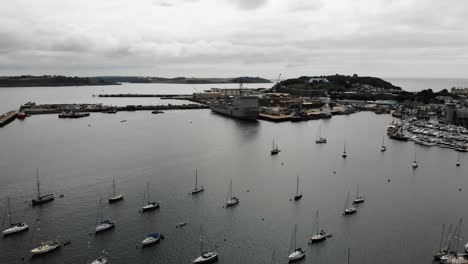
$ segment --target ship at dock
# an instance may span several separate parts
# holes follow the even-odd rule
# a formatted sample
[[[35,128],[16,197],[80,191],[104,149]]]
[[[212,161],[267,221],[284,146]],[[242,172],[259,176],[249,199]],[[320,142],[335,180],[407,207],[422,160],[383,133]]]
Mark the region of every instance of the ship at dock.
[[[211,110],[214,112],[224,115],[240,119],[249,120],[256,120],[259,115],[259,104],[257,96],[247,95],[238,95],[240,96],[235,96],[217,100],[213,102],[209,105]]]

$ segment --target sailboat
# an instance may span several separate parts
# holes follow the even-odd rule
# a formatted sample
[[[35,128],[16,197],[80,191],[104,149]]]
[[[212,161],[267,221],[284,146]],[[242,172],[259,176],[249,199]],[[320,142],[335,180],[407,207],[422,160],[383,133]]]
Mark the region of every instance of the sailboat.
[[[203,250],[202,229],[202,224],[200,227],[200,239],[199,237],[200,245],[200,256],[196,258],[193,262],[194,263],[207,263],[215,261],[218,259],[218,255],[217,252],[213,251],[205,251]]]
[[[160,206],[158,202],[150,202],[150,196],[149,181],[147,184],[147,188],[145,194],[147,204],[141,208],[141,212],[144,212],[154,210],[159,208]]]
[[[294,196],[294,200],[296,201],[301,199],[302,197],[302,190],[300,194],[299,193],[299,176],[297,176],[296,192]]]
[[[55,199],[53,194],[47,194],[41,195],[40,189],[40,185],[38,173],[38,168],[36,168],[37,189],[37,197],[34,199],[32,199],[32,206],[40,205],[45,203],[53,201]]]
[[[347,264],[350,264],[350,248],[348,248],[347,260]]]
[[[381,152],[385,152],[387,148],[386,147],[384,141],[384,137],[382,137],[382,144],[381,149],[380,147]]]
[[[442,232],[440,242],[439,249],[434,255],[434,259],[436,260],[440,260],[440,258],[448,253],[448,251],[447,249],[443,247],[444,237],[445,228],[445,224],[443,224],[442,228]],[[450,225],[448,233],[450,233],[451,226]]]
[[[327,233],[321,229],[319,233],[318,211],[317,209],[316,213],[314,225],[314,233],[311,238],[311,243],[315,243],[320,242],[326,240],[327,236]]]
[[[196,168],[195,181],[195,186],[191,193],[194,194],[200,193],[200,192],[204,191],[204,186],[202,186],[198,187],[198,171]]]
[[[327,139],[321,136],[321,128],[320,126],[318,132],[315,142],[316,144],[320,144],[327,143]]]
[[[113,203],[123,200],[123,198],[124,196],[120,194],[118,195],[116,195],[115,180],[113,180],[113,196],[108,199],[109,204],[110,203]]]
[[[91,262],[90,264],[107,264],[108,262],[107,258],[106,258],[102,256],[98,258]]]
[[[158,233],[150,233],[152,234],[148,234],[148,236],[142,241],[142,245],[145,246],[147,246],[155,243],[160,241],[161,235]]]
[[[414,154],[414,160],[412,164],[413,169],[415,169],[419,166],[417,161],[416,158],[416,151]]]
[[[461,165],[460,160],[460,154],[458,153],[456,164],[457,168],[458,167]]]
[[[356,197],[353,201],[353,204],[357,204],[365,202],[364,201],[364,197],[359,195],[359,185],[357,185]]]
[[[347,157],[346,146],[346,141],[344,144],[344,148],[343,152],[342,157],[345,158]]]
[[[280,152],[280,148],[279,150],[277,143],[275,146],[275,141],[273,140],[272,150],[271,151],[271,155],[276,155]]]
[[[109,230],[115,227],[115,225],[113,221],[107,219],[103,220],[102,217],[102,213],[101,198],[100,196],[98,210],[98,215],[96,220],[96,224],[95,231],[96,234],[103,231]]]
[[[357,212],[356,208],[353,207],[349,205],[350,197],[350,193],[348,192],[345,206],[343,215],[349,215],[353,214]]]
[[[48,253],[55,250],[60,247],[60,242],[57,240],[50,240],[52,241],[42,242],[41,245],[31,250],[31,254],[36,255]]]
[[[29,226],[25,223],[24,222],[14,223],[12,222],[12,218],[10,202],[10,198],[8,196],[7,201],[8,212],[9,222],[9,227],[3,231],[3,236],[11,235],[17,233],[28,230],[29,228]]]
[[[227,196],[226,207],[234,206],[235,205],[239,203],[239,198],[236,197],[232,195],[232,180],[230,181],[229,190]]]
[[[296,247],[296,243],[297,227],[297,223],[294,227],[294,229],[292,237],[289,251],[288,260],[290,263],[296,261],[297,261],[305,257],[305,251],[301,248]]]

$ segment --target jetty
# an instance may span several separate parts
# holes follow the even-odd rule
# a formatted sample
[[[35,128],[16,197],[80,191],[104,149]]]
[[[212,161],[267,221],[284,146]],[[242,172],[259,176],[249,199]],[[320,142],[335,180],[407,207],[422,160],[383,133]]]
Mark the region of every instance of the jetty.
[[[170,104],[166,105],[136,105],[114,106],[108,106],[100,104],[43,104],[37,105],[33,103],[28,103],[20,106],[20,111],[30,115],[49,114],[59,114],[63,112],[71,111],[76,112],[107,112],[111,109],[117,111],[153,111],[176,110],[188,110],[207,109],[209,106],[198,104],[182,104],[174,105]]]
[[[0,116],[0,127],[2,127],[13,121],[15,119],[16,119],[17,112],[15,111],[10,111],[1,115]]]

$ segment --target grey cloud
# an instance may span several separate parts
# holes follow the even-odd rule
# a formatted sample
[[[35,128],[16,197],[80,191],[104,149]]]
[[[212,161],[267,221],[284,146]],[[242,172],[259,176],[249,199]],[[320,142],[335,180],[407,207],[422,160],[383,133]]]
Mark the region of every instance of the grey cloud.
[[[233,3],[239,7],[240,8],[246,10],[256,9],[260,7],[261,7],[267,3],[267,0],[226,0],[229,2]]]

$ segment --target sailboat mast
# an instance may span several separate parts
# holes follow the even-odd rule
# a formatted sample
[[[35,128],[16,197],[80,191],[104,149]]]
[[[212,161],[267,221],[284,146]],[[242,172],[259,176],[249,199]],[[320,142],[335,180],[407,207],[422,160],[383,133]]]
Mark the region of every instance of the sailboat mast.
[[[150,193],[149,186],[149,182],[147,182],[147,202],[149,205],[150,201]]]
[[[349,264],[350,262],[350,248],[348,248],[348,254],[347,263]]]
[[[197,187],[197,181],[198,175],[197,170],[196,168],[195,182],[195,190],[199,189]]]
[[[229,199],[232,199],[232,180],[230,180],[229,195]]]
[[[442,246],[444,234],[445,228],[445,224],[443,224],[442,228],[442,232],[441,236],[439,249],[442,250]]]
[[[297,228],[297,224],[295,224],[293,238],[294,236],[294,245],[293,250],[296,250],[296,238]]]
[[[299,176],[297,176],[297,181],[296,192],[296,196],[298,196],[298,192],[299,180]]]
[[[37,198],[40,199],[40,186],[38,174],[38,168],[36,168],[36,172],[37,186]]]
[[[359,198],[359,185],[357,185],[356,199],[357,198]]]
[[[318,208],[316,211],[316,234],[320,233],[319,232],[319,228],[318,215]]]
[[[116,194],[115,189],[115,180],[113,180],[113,197],[115,197],[115,192]]]
[[[7,200],[8,208],[8,213],[10,226],[12,225],[11,212],[10,199],[8,196]]]

